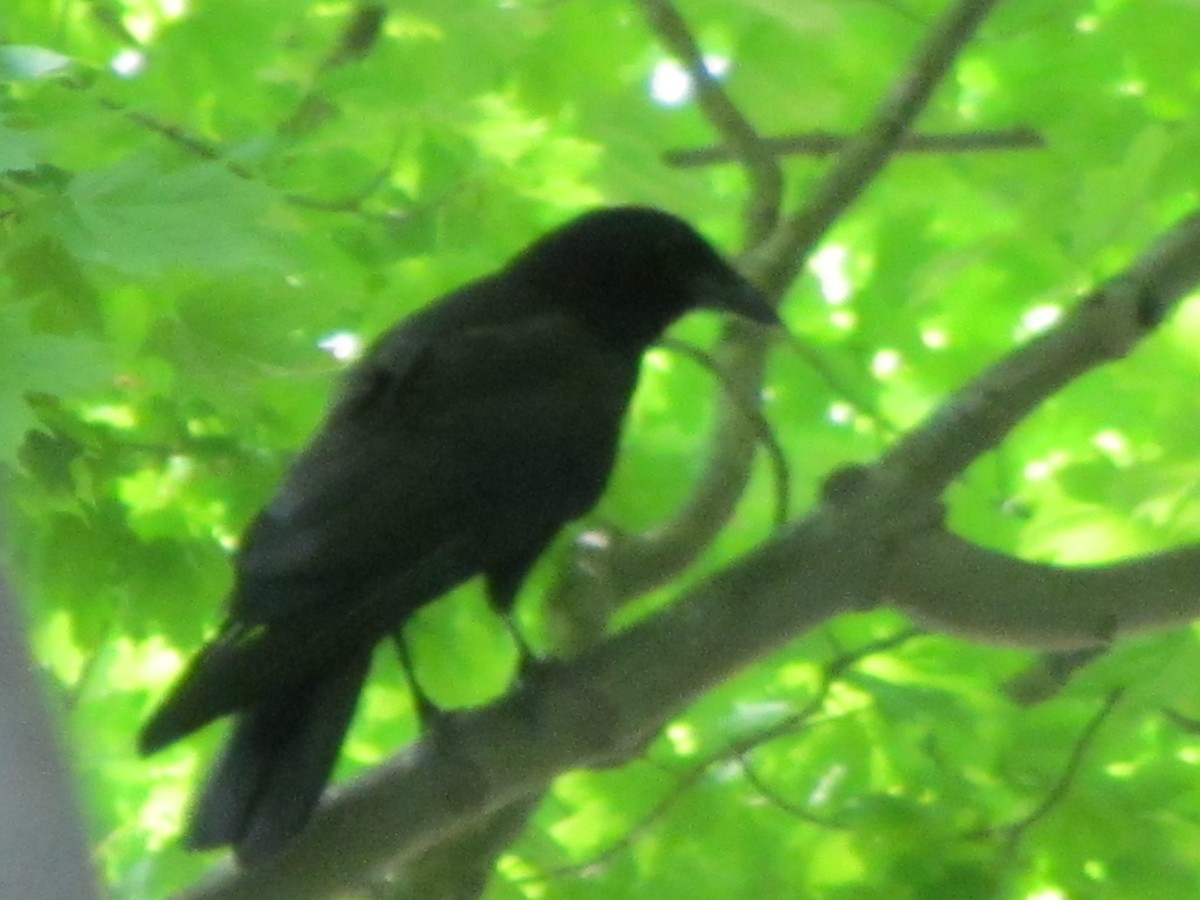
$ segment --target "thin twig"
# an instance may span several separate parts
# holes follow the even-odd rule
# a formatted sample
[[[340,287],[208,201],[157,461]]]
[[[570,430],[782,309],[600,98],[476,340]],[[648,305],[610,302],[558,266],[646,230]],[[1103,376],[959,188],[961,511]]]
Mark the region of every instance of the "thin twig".
[[[747,759],[739,758],[743,775],[749,785],[768,803],[786,813],[812,825],[829,830],[844,830],[848,827],[840,822],[820,816],[782,796],[764,782]]]
[[[319,87],[320,76],[362,59],[376,46],[387,14],[387,7],[374,3],[358,3],[344,20],[336,41],[319,65],[307,89],[288,116],[279,123],[278,132],[291,138],[313,131],[332,115],[332,106],[323,96]]]
[[[1029,828],[1044,817],[1063,800],[1079,773],[1085,755],[1095,741],[1100,727],[1114,709],[1124,693],[1123,687],[1110,692],[1105,701],[1089,721],[1074,744],[1065,766],[1058,778],[1041,800],[1029,813],[1013,823],[976,830],[963,836],[972,839],[986,838],[1002,834],[1009,849],[1015,849]]]
[[[685,342],[667,338],[657,342],[661,347],[691,359],[715,377],[725,392],[728,399],[743,414],[753,427],[759,444],[767,452],[775,482],[775,511],[773,527],[777,530],[788,521],[791,490],[790,468],[786,456],[769,421],[763,413],[756,397],[747,397],[736,392],[738,388],[713,356]]]
[[[748,226],[747,245],[754,246],[772,232],[778,220],[783,184],[782,174],[776,155],[767,148],[758,132],[727,95],[708,70],[697,42],[673,4],[665,0],[639,0],[652,29],[688,72],[696,92],[697,101],[707,120],[724,139],[728,153],[744,167],[751,181],[750,204],[746,217]]]
[[[778,294],[797,277],[819,239],[865,189],[883,168],[979,26],[1000,0],[961,0],[942,17],[917,53],[913,62],[880,105],[865,128],[849,142],[832,169],[820,182],[802,211],[789,219],[773,238],[758,250],[756,264],[761,273],[759,283],[772,295]]]
[[[747,756],[754,750],[783,737],[793,735],[807,726],[821,709],[834,683],[850,668],[867,657],[890,651],[923,633],[920,629],[906,629],[888,637],[862,645],[853,651],[842,653],[824,667],[818,686],[804,705],[772,725],[733,741],[709,754],[680,774],[671,789],[615,842],[585,862],[558,867],[521,880],[532,882],[545,882],[584,873],[604,864],[629,847],[667,814],[672,807],[715,766],[734,760],[745,770]],[[824,820],[815,819],[819,824],[828,825]]]
[[[988,130],[960,133],[931,133],[906,135],[897,143],[896,152],[909,154],[924,153],[944,154],[1042,149],[1047,145],[1040,133],[1030,128],[1022,126],[1005,130]],[[775,156],[801,156],[822,157],[843,152],[852,139],[846,135],[823,131],[813,131],[808,133],[762,138],[761,145]],[[667,151],[662,157],[666,164],[681,168],[691,168],[742,161],[724,145]]]

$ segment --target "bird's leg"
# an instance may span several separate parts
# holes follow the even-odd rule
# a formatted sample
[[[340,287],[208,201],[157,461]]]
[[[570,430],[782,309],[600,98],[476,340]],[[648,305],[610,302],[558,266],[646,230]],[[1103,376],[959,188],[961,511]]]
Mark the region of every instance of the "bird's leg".
[[[408,645],[401,630],[397,629],[392,636],[399,660],[409,682],[415,712],[422,735],[434,732],[442,711],[427,695],[417,679],[416,670]]]
[[[537,721],[537,704],[536,697],[540,687],[545,682],[557,663],[553,658],[539,656],[531,647],[522,634],[511,616],[505,614],[502,618],[518,650],[517,672],[513,688],[526,702],[520,704],[529,720]]]
[[[517,682],[519,686],[537,682],[548,666],[547,661],[539,657],[527,642],[516,623],[514,609],[517,593],[524,578],[545,546],[545,540],[538,540],[533,542],[521,552],[515,553],[503,565],[494,565],[486,574],[488,596],[492,607],[499,615],[516,646],[518,654]]]
[[[525,683],[536,679],[542,669],[544,662],[532,649],[517,626],[514,618],[510,615],[503,615],[501,617],[518,651],[517,672],[517,683]]]
[[[421,751],[436,754],[443,762],[454,765],[454,776],[447,779],[445,798],[452,804],[468,804],[486,790],[486,784],[482,782],[475,764],[456,739],[453,712],[444,710],[432,701],[420,686],[410,650],[401,628],[392,632],[392,638],[400,662],[409,680],[415,712],[420,726],[421,740]]]

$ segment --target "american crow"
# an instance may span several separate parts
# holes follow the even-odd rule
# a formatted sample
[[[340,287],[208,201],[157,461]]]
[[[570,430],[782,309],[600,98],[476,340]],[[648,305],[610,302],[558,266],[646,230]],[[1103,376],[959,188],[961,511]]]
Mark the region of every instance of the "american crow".
[[[761,294],[730,268],[690,226],[674,216],[650,208],[622,207],[588,213],[535,242],[496,273],[460,288],[397,325],[377,342],[352,374],[321,428],[297,458],[271,502],[249,526],[235,561],[235,580],[226,621],[216,637],[199,651],[140,734],[140,751],[148,755],[223,715],[235,715],[233,731],[193,810],[187,843],[195,849],[232,844],[243,863],[272,855],[305,825],[329,777],[377,643],[396,632],[415,611],[472,576],[483,575],[494,607],[508,612],[525,574],[562,525],[591,509],[605,486],[643,352],[673,320],[694,307],[722,308],[768,325],[778,320]]]

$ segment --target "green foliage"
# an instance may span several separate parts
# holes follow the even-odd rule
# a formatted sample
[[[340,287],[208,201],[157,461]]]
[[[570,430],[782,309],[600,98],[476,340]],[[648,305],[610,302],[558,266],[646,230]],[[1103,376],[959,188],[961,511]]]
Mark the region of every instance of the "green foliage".
[[[114,898],[157,898],[194,880],[207,863],[173,846],[187,791],[217,741],[211,733],[144,763],[132,749],[138,719],[218,616],[235,539],[319,417],[342,365],[320,346],[336,332],[369,339],[440,292],[489,270],[537,233],[589,204],[635,201],[668,206],[735,251],[745,181],[732,165],[680,170],[662,164],[662,151],[717,142],[694,102],[656,102],[649,85],[665,54],[631,3],[407,2],[390,10],[381,37],[361,56],[333,54],[352,7],[337,3],[54,4],[15,0],[0,20],[0,465],[4,466],[8,563],[28,602],[37,654],[64,695],[95,850]],[[1038,707],[1021,707],[1005,691],[1032,658],[928,635],[856,657],[826,685],[837,661],[906,627],[893,612],[837,621],[721,687],[671,723],[641,761],[615,771],[576,773],[559,779],[524,837],[503,856],[489,897],[1182,898],[1200,894],[1198,739],[1178,722],[1200,720],[1199,645],[1192,629],[1116,647]],[[1091,283],[1118,270],[1196,199],[1200,92],[1194,61],[1200,6],[1171,0],[1017,0],[1000,8],[922,117],[922,129],[953,131],[1030,126],[1047,140],[1043,150],[899,157],[831,232],[783,308],[790,327],[822,365],[781,349],[772,360],[765,408],[792,467],[792,514],[808,508],[830,469],[870,458],[986,365],[1032,335]],[[1129,359],[1088,376],[1056,396],[952,489],[948,518],[958,533],[1002,550],[1053,562],[1096,562],[1196,540],[1200,532],[1200,419],[1195,415],[1200,309],[1194,300]],[[904,66],[942,3],[697,2],[682,5],[705,51],[731,61],[724,85],[763,132],[857,129]],[[596,518],[636,530],[663,520],[687,494],[702,461],[714,381],[685,358],[657,351],[647,365],[614,483]],[[432,691],[449,702],[476,703],[504,689],[513,649],[472,586],[420,621],[417,653]],[[347,776],[385,757],[415,730],[399,667],[383,652],[342,763]],[[763,464],[734,518],[699,569],[710,570],[769,536],[775,498]],[[802,196],[827,163],[799,156],[785,163],[794,196]],[[1071,754],[1115,687],[1126,692],[1074,764]],[[684,323],[678,335],[710,343],[714,324]]]

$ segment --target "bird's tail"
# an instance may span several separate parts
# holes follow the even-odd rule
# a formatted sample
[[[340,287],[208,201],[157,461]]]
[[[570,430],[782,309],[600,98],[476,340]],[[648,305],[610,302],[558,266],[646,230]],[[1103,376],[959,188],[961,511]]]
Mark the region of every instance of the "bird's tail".
[[[241,863],[248,864],[274,855],[305,826],[328,781],[357,702],[372,657],[369,650],[346,659],[339,666],[262,699],[257,705],[238,715],[232,733],[209,776],[192,814],[187,842],[193,850],[232,845]]]

